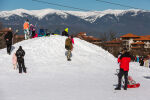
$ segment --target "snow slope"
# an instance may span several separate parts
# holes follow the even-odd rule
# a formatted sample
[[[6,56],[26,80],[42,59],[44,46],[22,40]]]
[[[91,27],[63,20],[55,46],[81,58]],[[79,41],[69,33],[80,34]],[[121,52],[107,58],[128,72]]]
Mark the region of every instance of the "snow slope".
[[[150,71],[148,68],[144,68],[140,67],[137,63],[131,63],[130,66],[131,66],[130,73],[136,81],[141,83],[141,87],[136,89],[129,89],[126,91],[123,90],[119,91],[115,91],[114,89],[117,82],[117,76],[115,75],[118,65],[115,58],[110,54],[106,51],[101,48],[82,40],[75,38],[75,42],[74,49],[72,53],[72,61],[68,62],[66,59],[64,45],[66,37],[56,36],[49,37],[44,37],[27,40],[21,42],[14,45],[15,49],[13,50],[13,54],[21,44],[26,53],[25,58],[25,64],[27,68],[27,74],[19,74],[17,70],[13,70],[12,61],[12,56],[6,54],[6,49],[0,50],[0,100],[60,100],[149,100],[150,87],[149,86],[150,79],[144,77],[150,77]]]
[[[17,10],[7,11],[0,11],[0,17],[3,18],[7,18],[13,15],[17,15],[23,17],[24,15],[22,14],[27,14],[32,15],[40,19],[41,19],[45,16],[49,14],[55,14],[59,15],[63,18],[66,19],[68,15],[69,14],[79,17],[87,21],[92,22],[93,22],[98,18],[102,17],[107,14],[114,14],[115,16],[119,16],[124,14],[128,12],[132,12],[136,14],[134,14],[135,16],[138,12],[142,11],[140,12],[145,12],[145,11],[133,9],[125,10],[114,10],[110,9],[102,11],[86,11],[88,12],[80,11],[65,11],[61,10],[49,9],[33,10],[19,9],[15,9]]]

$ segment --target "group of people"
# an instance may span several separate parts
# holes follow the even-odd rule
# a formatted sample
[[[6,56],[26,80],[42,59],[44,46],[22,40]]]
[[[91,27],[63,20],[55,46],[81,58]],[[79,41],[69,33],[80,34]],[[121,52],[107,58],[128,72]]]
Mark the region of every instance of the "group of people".
[[[25,36],[25,39],[34,38],[36,34],[35,31],[36,33],[36,28],[33,24],[29,24],[29,20],[27,19],[23,25],[24,32]]]
[[[138,62],[140,65],[141,66],[149,67],[150,69],[150,54],[146,56],[140,56],[136,55],[138,56],[133,56],[132,59],[134,62]]]
[[[123,48],[122,52],[119,54],[118,58],[118,62],[120,66],[119,72],[118,75],[118,84],[116,88],[114,89],[117,90],[121,90],[122,77],[124,76],[124,81],[125,79],[124,86],[124,90],[127,90],[127,86],[129,83],[129,78],[128,74],[129,70],[129,64],[131,61],[131,60],[135,62],[139,62],[140,64],[140,66],[146,66],[150,68],[150,54],[146,57],[144,57],[140,56],[142,57],[136,56],[135,56],[133,60],[133,56],[131,56],[128,50],[126,49],[128,48]]]
[[[140,66],[144,66],[148,68],[150,68],[150,53],[148,56],[144,57],[143,56],[139,57],[139,60]]]
[[[21,72],[27,73],[26,68],[24,62],[25,51],[22,48],[22,46],[19,46],[19,48],[13,55],[12,60],[14,69],[18,69],[17,68],[19,69],[19,73],[23,73]],[[68,32],[68,28],[67,28],[62,32],[62,36],[66,36],[69,38],[66,38],[65,44],[65,48],[67,51],[67,60],[70,61],[71,61],[71,51],[73,50],[73,46],[74,42],[73,35],[69,35]],[[25,37],[25,39],[29,39],[31,37],[33,38],[35,35],[35,26],[31,24],[29,26],[29,20],[27,19],[24,24],[23,26]],[[4,38],[6,42],[7,48],[7,54],[11,55],[13,40],[13,33],[11,28],[9,28],[9,31],[5,34]]]

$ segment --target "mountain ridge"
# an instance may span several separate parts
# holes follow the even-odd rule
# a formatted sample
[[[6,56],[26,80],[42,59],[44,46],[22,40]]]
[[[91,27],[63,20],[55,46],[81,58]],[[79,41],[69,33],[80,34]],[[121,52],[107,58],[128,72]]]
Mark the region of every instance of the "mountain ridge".
[[[80,32],[86,32],[90,35],[98,37],[102,36],[101,35],[101,33],[107,33],[111,31],[112,31],[119,34],[120,35],[128,33],[132,33],[138,35],[147,35],[149,34],[150,20],[150,12],[148,11],[132,9],[128,10],[111,10],[111,9],[103,11],[90,11],[86,12],[80,11],[67,11],[51,9],[34,10],[16,9],[18,10],[8,11],[0,11],[0,22],[2,22],[4,27],[12,27],[14,30],[19,29],[20,34],[23,34],[22,26],[25,20],[29,18],[30,23],[31,23],[37,26],[37,29],[41,28],[45,28],[49,29],[48,31],[52,33],[53,32],[59,34],[67,27],[69,28],[69,34],[76,34]]]

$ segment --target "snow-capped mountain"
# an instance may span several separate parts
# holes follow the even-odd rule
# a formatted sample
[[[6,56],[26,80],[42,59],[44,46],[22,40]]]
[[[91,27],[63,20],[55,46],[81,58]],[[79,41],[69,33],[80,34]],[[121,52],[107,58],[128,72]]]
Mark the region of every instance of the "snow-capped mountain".
[[[67,11],[51,9],[34,10],[16,9],[17,10],[7,11],[0,11],[0,21],[4,23],[2,24],[5,26],[11,26],[16,29],[17,28],[22,29],[22,26],[26,18],[30,20],[30,23],[37,25],[37,27],[42,27],[47,28],[52,32],[53,32],[57,30],[61,31],[59,33],[66,27],[72,28],[71,29],[70,33],[75,33],[83,31],[88,33],[92,33],[94,35],[99,36],[96,34],[103,32],[112,31],[120,33],[126,33],[131,32],[135,34],[139,34],[141,33],[145,34],[149,33],[149,31],[150,23],[146,23],[149,22],[150,22],[150,12],[141,10],[129,9],[131,10],[111,10],[111,9],[103,11],[89,11],[85,12],[81,11]]]
[[[104,11],[89,11],[85,12],[81,11],[66,11],[60,10],[50,9],[34,10],[33,10],[17,9],[16,10],[8,11],[1,11],[0,13],[0,17],[3,18],[9,18],[10,16],[17,15],[23,17],[25,16],[22,14],[26,14],[37,17],[39,19],[41,19],[45,17],[46,15],[51,14],[56,14],[60,16],[65,19],[69,14],[75,16],[79,17],[86,20],[87,21],[91,22],[91,23],[95,21],[98,18],[100,18],[108,14],[111,14],[116,16],[120,16],[128,12],[132,12],[136,14],[135,15],[137,15],[137,13],[141,11],[142,10],[138,10],[132,9],[134,10],[130,9],[132,10],[113,10],[109,9]],[[142,12],[144,12],[143,10]]]

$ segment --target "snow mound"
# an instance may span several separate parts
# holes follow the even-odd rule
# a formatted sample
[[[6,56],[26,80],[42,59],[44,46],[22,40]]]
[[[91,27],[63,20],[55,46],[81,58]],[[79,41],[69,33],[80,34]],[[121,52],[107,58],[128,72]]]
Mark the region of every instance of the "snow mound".
[[[102,99],[107,100],[149,100],[149,94],[150,90],[149,85],[149,80],[143,78],[143,76],[148,77],[150,70],[143,68],[139,67],[139,65],[135,63],[131,63],[131,70],[133,78],[137,81],[141,83],[141,87],[137,89],[128,89],[128,91],[114,91],[115,86],[117,82],[117,76],[115,75],[115,71],[118,67],[116,60],[113,56],[106,51],[99,47],[82,40],[75,38],[75,43],[74,48],[72,54],[72,61],[67,61],[65,54],[66,51],[64,47],[66,37],[58,36],[51,36],[49,37],[43,37],[32,39],[26,40],[13,45],[14,50],[11,55],[6,55],[6,48],[1,50],[0,51],[0,96],[1,100],[21,100],[38,100],[96,100]],[[26,53],[25,58],[25,65],[27,68],[27,74],[24,73],[19,75],[18,70],[13,70],[12,61],[12,54],[17,50],[20,45],[22,46]]]

